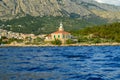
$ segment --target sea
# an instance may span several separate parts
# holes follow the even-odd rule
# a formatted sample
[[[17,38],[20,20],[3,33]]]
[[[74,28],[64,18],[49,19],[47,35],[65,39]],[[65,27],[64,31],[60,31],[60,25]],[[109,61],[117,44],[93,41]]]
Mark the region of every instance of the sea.
[[[69,47],[67,46],[65,47],[59,46],[55,47],[4,47],[0,48],[0,80],[120,80],[120,46],[73,46]]]

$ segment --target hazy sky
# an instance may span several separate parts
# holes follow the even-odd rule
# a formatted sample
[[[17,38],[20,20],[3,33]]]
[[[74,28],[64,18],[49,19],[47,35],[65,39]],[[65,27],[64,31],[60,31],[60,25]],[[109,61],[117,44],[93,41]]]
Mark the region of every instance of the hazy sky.
[[[106,3],[110,4],[119,5],[120,7],[120,0],[94,0],[101,3]]]

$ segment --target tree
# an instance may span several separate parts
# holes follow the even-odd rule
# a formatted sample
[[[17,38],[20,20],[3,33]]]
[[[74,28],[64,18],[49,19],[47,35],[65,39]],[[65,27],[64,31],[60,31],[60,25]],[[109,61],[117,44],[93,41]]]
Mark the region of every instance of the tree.
[[[63,42],[58,39],[56,39],[50,43],[53,43],[51,44],[57,45],[61,45],[62,43]]]
[[[38,37],[34,39],[34,42],[38,42],[37,43],[45,41],[41,38]]]
[[[97,44],[95,43],[101,43],[101,40],[98,38],[97,38],[93,40],[93,43]]]
[[[2,43],[2,39],[0,39],[0,46]]]
[[[71,39],[67,39],[69,40],[66,40],[66,44],[73,44],[75,42]]]
[[[101,40],[106,40],[106,42],[120,42],[120,23],[117,22],[117,23],[108,24],[99,26],[89,27],[82,29],[74,32],[72,33],[76,35],[75,36],[79,37],[78,38],[78,42],[89,42],[96,43],[100,43],[103,41]],[[83,38],[87,36],[90,35],[91,34],[94,36],[89,38],[90,39],[87,39]],[[79,36],[79,35],[83,35],[84,37],[80,37]]]

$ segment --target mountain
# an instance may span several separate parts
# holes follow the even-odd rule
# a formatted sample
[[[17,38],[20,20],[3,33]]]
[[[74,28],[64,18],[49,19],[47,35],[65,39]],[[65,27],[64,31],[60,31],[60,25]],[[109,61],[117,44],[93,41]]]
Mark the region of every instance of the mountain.
[[[116,22],[120,21],[120,6],[116,6],[112,5],[99,3],[93,0],[0,0],[0,28],[17,32],[28,33],[40,34],[41,33],[49,33],[54,31],[59,27],[59,23],[62,21],[64,25],[64,28],[69,31],[73,30],[77,30],[82,28],[84,27],[98,25],[105,24],[111,22]]]
[[[45,16],[66,16],[76,18],[90,18],[94,16],[96,16],[102,18],[109,19],[110,21],[115,20],[120,20],[120,7],[118,6],[110,5],[106,4],[102,4],[97,2],[93,0],[0,0],[0,19],[4,20],[9,19],[17,18],[30,14],[28,15],[35,16],[42,16],[40,17]]]

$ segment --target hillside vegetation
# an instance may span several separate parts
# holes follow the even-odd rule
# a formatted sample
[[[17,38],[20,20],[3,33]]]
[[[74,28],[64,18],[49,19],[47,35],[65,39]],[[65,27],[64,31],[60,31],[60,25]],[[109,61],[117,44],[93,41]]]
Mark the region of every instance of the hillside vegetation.
[[[65,17],[58,17],[60,16],[56,17],[50,16],[39,17],[35,17],[28,15],[27,16],[16,19],[9,20],[5,21],[0,21],[0,28],[8,30],[15,32],[28,33],[39,34],[50,33],[57,30],[61,21],[62,21],[64,26],[65,30],[69,31],[73,30],[77,30],[87,26],[91,26],[96,25],[103,24],[107,23],[107,21],[103,19],[101,19],[97,17],[96,17],[93,19],[81,19]],[[74,14],[73,16],[75,16]]]
[[[92,42],[96,43],[107,42],[120,42],[120,23],[115,23],[111,24],[108,24],[100,26],[88,27],[77,31],[73,31],[73,35],[77,36],[77,37],[79,40],[79,42],[88,42],[92,43]]]

